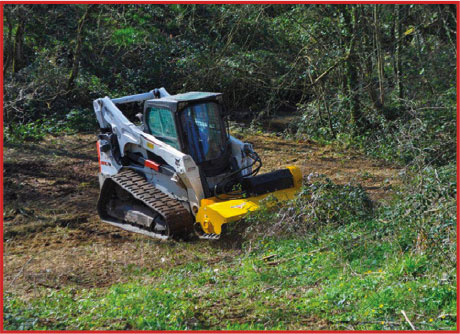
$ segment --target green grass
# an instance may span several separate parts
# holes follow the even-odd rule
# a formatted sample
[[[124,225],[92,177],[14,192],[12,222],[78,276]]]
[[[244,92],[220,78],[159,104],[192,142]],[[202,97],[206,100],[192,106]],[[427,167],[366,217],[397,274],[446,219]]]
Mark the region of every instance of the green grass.
[[[107,289],[51,291],[46,297],[26,302],[12,296],[5,297],[5,329],[210,329],[214,328],[245,329],[317,328],[318,323],[333,329],[410,329],[400,313],[403,309],[418,329],[455,329],[456,285],[454,280],[440,281],[444,269],[434,267],[426,255],[409,255],[401,252],[397,243],[374,238],[374,230],[385,228],[380,221],[350,223],[332,231],[327,228],[304,239],[276,240],[272,238],[253,242],[251,252],[229,262],[212,265],[191,263],[170,269],[144,273],[131,267],[132,283],[115,285]],[[273,255],[268,261],[262,258]]]
[[[411,186],[390,204],[371,210],[363,205],[367,200],[361,188],[335,185],[328,182],[314,184],[304,190],[308,197],[294,201],[297,210],[272,211],[262,210],[247,220],[260,224],[247,236],[240,255],[222,259],[219,263],[207,264],[200,256],[200,251],[207,252],[209,247],[188,247],[197,254],[189,262],[175,267],[151,270],[127,264],[123,271],[130,278],[129,283],[111,285],[107,288],[84,290],[66,288],[59,291],[51,290],[43,296],[25,302],[18,296],[6,295],[4,305],[5,329],[154,329],[306,329],[407,330],[411,329],[401,313],[403,309],[417,330],[456,330],[456,264],[455,207],[456,197],[455,168],[451,167],[427,172],[414,180],[417,191]],[[268,230],[280,220],[281,214],[285,223],[301,228],[302,234],[281,229],[279,234],[269,237],[256,229],[263,226]],[[306,223],[315,223],[311,229],[298,217],[305,217],[305,212],[312,213]],[[175,243],[173,251],[177,251],[177,247],[187,248],[187,243]],[[229,235],[237,233],[236,229],[229,229]]]

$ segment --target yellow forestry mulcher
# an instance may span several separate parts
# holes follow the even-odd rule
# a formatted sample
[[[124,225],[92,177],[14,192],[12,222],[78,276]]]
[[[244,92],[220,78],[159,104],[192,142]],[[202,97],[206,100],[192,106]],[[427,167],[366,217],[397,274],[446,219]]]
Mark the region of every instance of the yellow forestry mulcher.
[[[216,239],[220,236],[223,224],[239,220],[250,211],[258,210],[260,201],[270,195],[281,201],[294,198],[302,183],[302,175],[299,168],[292,166],[265,174],[257,175],[262,163],[251,144],[242,142],[229,134],[223,118],[222,93],[196,92],[171,95],[163,88],[141,94],[112,99],[107,97],[94,100],[94,108],[100,128],[97,145],[100,169],[99,180],[101,189],[97,206],[99,215],[103,221],[126,230],[164,239],[188,234],[194,230],[201,238]],[[143,113],[137,114],[141,122],[137,125],[128,120],[118,106],[132,102],[143,102]]]

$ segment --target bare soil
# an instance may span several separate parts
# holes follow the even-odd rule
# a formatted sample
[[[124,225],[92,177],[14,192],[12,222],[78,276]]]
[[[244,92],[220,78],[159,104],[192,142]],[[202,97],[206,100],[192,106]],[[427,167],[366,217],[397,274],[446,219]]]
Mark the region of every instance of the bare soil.
[[[96,206],[99,190],[97,178],[98,166],[95,142],[95,135],[76,135],[72,136],[49,137],[41,143],[9,144],[4,147],[4,292],[19,294],[26,299],[36,296],[44,291],[41,287],[56,289],[67,287],[84,288],[103,287],[128,280],[127,270],[151,271],[158,267],[167,268],[193,261],[211,264],[231,259],[240,252],[239,242],[225,237],[218,241],[197,240],[185,242],[153,240],[147,237],[127,232],[100,222],[96,212]],[[299,165],[305,177],[312,173],[325,174],[337,183],[360,182],[374,201],[383,201],[391,195],[393,187],[398,184],[398,168],[368,158],[350,150],[343,152],[328,146],[323,146],[310,142],[299,142],[270,135],[254,135],[244,139],[252,143],[264,162],[263,173],[288,165]]]

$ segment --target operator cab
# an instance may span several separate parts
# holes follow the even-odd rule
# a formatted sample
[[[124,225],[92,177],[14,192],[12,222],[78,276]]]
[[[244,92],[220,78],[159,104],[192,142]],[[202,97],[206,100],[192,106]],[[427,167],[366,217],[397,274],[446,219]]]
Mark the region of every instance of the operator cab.
[[[231,154],[229,138],[222,115],[222,93],[189,92],[184,94],[172,95],[156,99],[146,100],[144,107],[144,123],[146,132],[182,152],[191,156],[205,176],[210,177],[218,175],[226,171],[229,167],[229,161]]]

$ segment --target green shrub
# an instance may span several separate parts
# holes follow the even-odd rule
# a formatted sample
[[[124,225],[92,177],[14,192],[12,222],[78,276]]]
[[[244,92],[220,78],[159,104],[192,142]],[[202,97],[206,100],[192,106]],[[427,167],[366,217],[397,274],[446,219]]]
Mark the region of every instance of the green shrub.
[[[95,115],[93,111],[89,109],[72,109],[66,116],[66,126],[69,128],[79,132],[91,131],[97,129],[97,123]]]
[[[262,236],[284,235],[297,236],[301,237],[311,230],[316,230],[326,225],[340,225],[371,218],[373,213],[373,206],[371,201],[364,190],[361,186],[352,184],[340,185],[334,183],[326,177],[317,175],[310,175],[297,198],[288,204],[282,203],[271,209],[265,206],[259,211],[253,213],[246,219],[250,222],[246,234],[253,236]]]
[[[392,204],[382,208],[380,215],[381,219],[387,222],[386,228],[391,233],[395,235],[402,251],[408,251],[419,254],[425,254],[430,256],[430,261],[439,263],[456,264],[456,190],[457,186],[456,179],[456,167],[453,163],[440,168],[427,167],[407,180],[407,184],[397,195]]]
[[[4,131],[4,135],[5,141],[10,142],[37,141],[41,140],[48,134],[58,134],[71,131],[61,120],[61,122],[51,119],[39,119],[41,120],[32,121],[24,124],[18,123],[12,123],[5,127]]]

